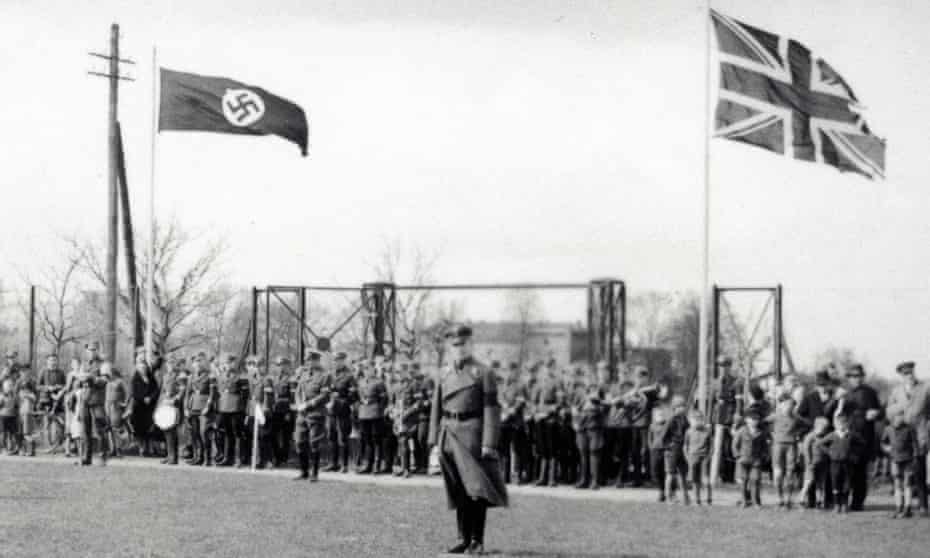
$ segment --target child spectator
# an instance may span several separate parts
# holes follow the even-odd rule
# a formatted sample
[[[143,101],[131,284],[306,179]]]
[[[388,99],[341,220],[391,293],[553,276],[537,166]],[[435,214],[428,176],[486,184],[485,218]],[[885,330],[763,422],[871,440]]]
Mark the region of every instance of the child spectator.
[[[822,507],[827,500],[825,492],[829,473],[829,460],[825,452],[816,443],[825,436],[829,427],[829,420],[825,417],[817,417],[814,421],[813,428],[805,437],[801,445],[801,456],[804,466],[804,478],[800,496],[802,500],[802,506],[808,508],[817,508],[819,503]]]
[[[686,405],[683,397],[676,395],[671,402],[671,414],[666,426],[663,439],[664,455],[663,463],[665,474],[665,492],[670,503],[674,500],[674,491],[676,483],[682,495],[682,500],[685,505],[689,504],[688,488],[686,483],[687,467],[683,450],[684,441],[689,425],[686,415]]]
[[[31,369],[25,368],[23,372],[23,379],[19,382],[17,396],[18,404],[20,432],[23,446],[22,455],[35,456],[36,440],[38,433],[36,411],[38,396],[32,374]]]
[[[694,409],[690,417],[690,427],[686,433],[683,446],[683,450],[687,459],[689,474],[689,480],[694,490],[694,497],[696,505],[701,505],[701,493],[702,483],[706,482],[706,501],[707,505],[712,505],[712,484],[709,473],[710,457],[709,458],[713,435],[712,429],[706,425],[704,415],[700,410]]]
[[[14,454],[17,450],[17,398],[14,392],[14,384],[12,380],[8,378],[3,380],[0,390],[0,436],[2,436],[2,446],[6,449],[8,454]]]
[[[863,453],[865,442],[859,435],[849,430],[848,417],[843,414],[837,414],[834,420],[835,431],[820,439],[817,445],[825,451],[830,460],[830,478],[834,494],[835,512],[843,514],[848,513],[849,481],[852,465],[856,464]]]
[[[773,424],[771,457],[774,481],[778,500],[778,508],[790,509],[792,505],[792,494],[794,489],[793,474],[797,460],[797,443],[800,432],[810,425],[795,412],[795,402],[790,394],[783,393],[779,398],[775,414],[766,419]]]
[[[893,519],[911,517],[911,491],[912,469],[913,460],[917,454],[917,441],[915,429],[904,420],[903,412],[893,415],[890,424],[886,427],[881,440],[881,445],[884,452],[889,458],[891,462],[896,509],[892,516]]]
[[[742,498],[738,505],[742,507],[754,506],[761,509],[761,470],[767,449],[767,434],[759,427],[760,417],[756,412],[751,412],[746,415],[743,425],[735,433],[731,449],[739,467],[742,486]]]
[[[660,407],[655,407],[652,413],[652,421],[649,427],[648,434],[648,446],[650,458],[650,469],[652,477],[659,491],[658,502],[666,502],[664,461],[665,449],[664,444],[665,432],[667,425],[666,414],[664,409]]]

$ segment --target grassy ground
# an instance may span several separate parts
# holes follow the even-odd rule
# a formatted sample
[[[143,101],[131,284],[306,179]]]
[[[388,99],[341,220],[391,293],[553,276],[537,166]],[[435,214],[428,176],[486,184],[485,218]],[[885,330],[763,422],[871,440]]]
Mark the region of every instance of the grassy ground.
[[[65,460],[6,458],[0,460],[0,556],[127,556],[264,557],[269,556],[394,557],[435,556],[455,540],[453,514],[445,508],[444,497],[434,480],[404,484],[324,481],[314,485],[289,481],[285,473],[236,474],[229,471],[154,467],[136,462],[106,467],[75,467]],[[591,500],[577,499],[579,492],[564,488],[565,498],[552,491],[543,497],[516,490],[510,510],[490,510],[487,549],[505,556],[598,558],[612,556],[762,557],[877,556],[884,558],[926,556],[930,545],[930,520],[891,521],[885,508],[841,517],[819,512],[741,511],[730,505],[699,508],[649,503],[652,493],[630,491],[622,502],[605,490]]]

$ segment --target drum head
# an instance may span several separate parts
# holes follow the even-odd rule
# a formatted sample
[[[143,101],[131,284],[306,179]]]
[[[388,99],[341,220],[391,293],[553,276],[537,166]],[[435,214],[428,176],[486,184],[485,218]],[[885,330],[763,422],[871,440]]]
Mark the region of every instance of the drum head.
[[[176,408],[172,406],[162,405],[155,410],[153,418],[156,425],[162,430],[167,430],[175,427],[178,423],[178,412]]]

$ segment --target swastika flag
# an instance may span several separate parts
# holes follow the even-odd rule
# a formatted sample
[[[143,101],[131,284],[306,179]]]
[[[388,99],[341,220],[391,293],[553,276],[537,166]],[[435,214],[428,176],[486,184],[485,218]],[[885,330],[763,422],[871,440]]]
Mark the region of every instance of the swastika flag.
[[[812,56],[811,51],[799,42],[751,26],[716,12],[711,12],[720,54],[720,88],[716,114],[716,132],[717,136],[758,146],[796,159],[833,165],[842,171],[856,172],[871,178],[883,178],[885,169],[885,141],[872,134],[862,115],[862,108],[848,83],[823,59]]]
[[[174,71],[162,68],[160,72],[161,86],[158,130],[180,130],[252,135],[276,135],[295,143],[299,146],[303,155],[307,156],[308,126],[304,110],[295,103],[270,93],[261,88],[244,84],[227,78],[205,76]]]

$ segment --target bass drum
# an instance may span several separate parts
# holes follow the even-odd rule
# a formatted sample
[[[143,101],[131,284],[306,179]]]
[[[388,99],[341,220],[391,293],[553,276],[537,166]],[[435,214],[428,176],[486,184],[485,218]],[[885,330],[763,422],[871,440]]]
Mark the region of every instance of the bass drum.
[[[156,426],[163,431],[175,428],[179,423],[179,413],[176,407],[169,405],[159,405],[154,412],[153,419]]]

